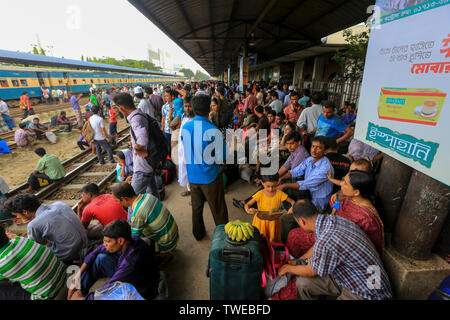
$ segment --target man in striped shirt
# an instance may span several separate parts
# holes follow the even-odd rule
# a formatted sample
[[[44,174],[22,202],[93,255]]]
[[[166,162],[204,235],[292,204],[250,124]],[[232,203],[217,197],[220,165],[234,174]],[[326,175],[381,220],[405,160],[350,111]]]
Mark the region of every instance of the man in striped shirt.
[[[115,184],[112,189],[114,198],[123,206],[132,208],[132,212],[129,220],[131,221],[132,234],[138,237],[143,236],[155,241],[155,249],[163,261],[171,258],[170,252],[174,250],[178,242],[179,238],[178,227],[173,217],[166,207],[156,198],[150,194],[136,195],[130,184],[127,183]]]
[[[293,214],[299,226],[307,232],[314,232],[316,240],[311,255],[307,257],[308,265],[296,265],[296,261],[290,261],[279,269],[279,276],[289,273],[296,274],[297,297],[302,300],[309,300],[316,299],[320,295],[336,296],[340,300],[383,300],[392,298],[392,292],[388,277],[384,269],[380,258],[370,238],[352,221],[336,215],[321,215],[310,201],[300,200],[294,205]]]
[[[50,249],[31,240],[25,238],[19,237],[7,232],[0,225],[0,300],[42,300],[60,298],[62,299],[65,295],[66,266],[60,262]],[[7,280],[15,281],[13,283]]]

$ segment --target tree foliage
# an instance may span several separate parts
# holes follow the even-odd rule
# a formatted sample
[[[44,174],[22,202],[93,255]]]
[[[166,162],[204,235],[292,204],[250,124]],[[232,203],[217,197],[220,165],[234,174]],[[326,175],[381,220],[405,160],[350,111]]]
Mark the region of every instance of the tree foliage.
[[[202,81],[206,80],[210,78],[210,76],[208,76],[208,75],[204,73],[199,70],[197,70],[195,74],[195,76],[194,76],[196,81]]]
[[[198,70],[197,70],[195,74],[191,69],[187,68],[183,68],[179,70],[188,78],[194,77],[195,81],[202,81],[206,80],[210,78],[210,76]]]
[[[114,58],[108,57],[101,58],[91,57],[86,57],[86,61],[106,64],[126,67],[133,68],[142,69],[161,72],[162,70],[161,68],[146,60],[140,60],[126,59],[118,60]],[[84,56],[81,57],[84,59]]]
[[[29,53],[40,55],[46,56],[46,50],[41,47],[37,45],[30,45],[32,46],[32,50]]]
[[[184,75],[184,76],[188,78],[195,77],[195,75],[193,71],[191,69],[187,68],[182,68],[181,70],[180,68],[180,73],[181,71]]]
[[[351,30],[343,30],[343,36],[347,43],[347,48],[343,50],[338,50],[332,59],[341,66],[341,73],[340,75],[343,80],[348,81],[357,82],[362,80],[366,57],[369,38],[370,34],[370,30],[359,33],[353,34]]]

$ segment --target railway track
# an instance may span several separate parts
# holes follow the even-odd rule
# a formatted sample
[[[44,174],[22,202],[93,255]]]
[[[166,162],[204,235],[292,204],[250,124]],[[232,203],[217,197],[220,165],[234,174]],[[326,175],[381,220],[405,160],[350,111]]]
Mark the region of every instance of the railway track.
[[[65,168],[70,170],[63,179],[44,188],[35,193],[35,194],[43,204],[50,204],[56,202],[63,202],[70,206],[76,214],[78,203],[81,199],[81,188],[88,183],[96,183],[99,187],[100,191],[107,193],[111,192],[108,188],[116,176],[116,164],[108,164],[103,165],[97,164],[97,156],[89,156],[90,148],[66,161],[63,164]],[[5,221],[0,224],[5,228],[20,236],[27,236],[27,224],[16,224],[11,221]],[[127,148],[128,140],[130,135],[126,133],[129,127],[120,131],[119,134],[121,137],[113,148],[114,151],[121,147]],[[6,196],[10,197],[26,190],[27,185],[24,184],[10,191]]]
[[[46,105],[48,104],[44,103],[40,103],[35,105],[32,105],[35,112],[38,113],[43,113],[47,112],[56,111],[67,108],[71,107],[71,102],[66,102],[68,103]],[[11,118],[15,118],[24,116],[23,115],[23,110],[18,108],[19,107],[11,107],[10,110],[10,114]],[[80,106],[87,104],[89,102],[89,98],[87,97],[82,97],[80,100]]]
[[[9,150],[15,149],[18,147],[15,141],[14,140],[15,131],[13,132],[9,132],[1,134],[0,135],[0,140],[6,140],[9,148],[11,149]],[[75,116],[71,116],[67,118],[72,121],[72,128],[77,127],[75,126],[76,122],[76,118]],[[50,126],[50,122],[47,122],[42,124],[45,124],[43,125]],[[55,133],[57,132],[57,127],[55,127],[56,130],[51,130]]]
[[[66,175],[62,181],[53,184],[37,192],[36,195],[43,203],[53,203],[58,201],[63,202],[72,207],[72,208],[76,213],[78,204],[81,198],[81,190],[83,186],[89,183],[94,183],[98,185],[100,190],[104,192],[107,187],[116,178],[116,164],[111,164],[107,163],[103,165],[97,164],[97,157],[93,156],[92,158],[82,163],[74,163],[75,169],[66,174]],[[129,135],[126,135],[119,140],[114,149],[117,149],[121,147],[125,148],[128,141]]]
[[[88,149],[65,161],[63,165],[68,173],[63,179],[44,188],[35,193],[35,194],[43,204],[48,204],[60,201],[65,203],[71,207],[77,213],[78,202],[81,198],[81,188],[88,183],[96,183],[101,191],[106,192],[111,192],[107,189],[116,176],[116,164],[112,164],[98,165],[96,156],[90,156],[91,149]],[[10,221],[5,221],[1,223],[3,227],[21,236],[26,236],[27,232],[27,225],[22,224],[18,225]],[[129,127],[118,132],[121,137],[113,148],[114,151],[120,148],[128,148],[129,133],[127,133]],[[8,198],[25,191],[28,184],[22,184],[6,194]]]
[[[107,170],[109,175],[113,170],[115,171],[116,164],[106,164],[102,166],[97,163],[97,157],[90,155],[91,149],[89,148],[62,163],[67,173],[63,179],[44,188],[39,190],[36,194],[41,200],[45,199],[51,196],[63,187],[81,175],[85,179],[79,179],[79,181],[87,181],[85,182],[79,182],[84,184],[91,183],[102,182],[96,178],[102,176],[99,174],[88,174],[83,176],[83,173],[89,170],[96,172],[105,173]],[[112,149],[115,150],[123,146],[125,149],[129,138],[129,132],[128,134],[129,127],[119,131],[120,138]],[[5,195],[9,198],[23,192],[27,189],[28,185],[29,184],[25,183],[11,190],[11,191]],[[109,168],[113,166],[113,169]],[[100,169],[100,171],[94,171]],[[78,196],[79,194],[79,188],[78,190]]]

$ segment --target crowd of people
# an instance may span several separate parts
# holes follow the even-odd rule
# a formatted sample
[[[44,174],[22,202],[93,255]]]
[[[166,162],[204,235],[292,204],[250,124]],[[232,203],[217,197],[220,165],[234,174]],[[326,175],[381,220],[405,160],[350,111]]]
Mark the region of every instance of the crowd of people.
[[[158,294],[159,270],[172,260],[179,238],[177,222],[162,202],[161,177],[178,176],[178,183],[185,188],[181,196],[190,198],[193,237],[200,242],[207,233],[203,217],[204,205],[207,201],[216,225],[226,224],[229,220],[225,194],[229,186],[240,177],[258,186],[258,190],[245,200],[233,199],[233,204],[245,214],[254,215],[253,224],[266,239],[286,244],[293,259],[278,270],[279,276],[289,275],[289,284],[277,292],[271,299],[311,299],[328,294],[342,299],[391,299],[392,291],[380,257],[384,246],[383,224],[373,203],[374,174],[383,154],[353,137],[357,111],[356,104],[345,102],[339,107],[323,93],[297,89],[294,85],[269,82],[247,83],[243,94],[236,83],[229,86],[219,81],[206,82],[160,86],[92,90],[84,117],[79,104],[80,96],[70,96],[81,135],[77,145],[95,149],[100,164],[104,163],[102,148],[106,151],[111,163],[117,163],[117,181],[110,194],[101,194],[96,184],[88,184],[82,190],[77,215],[65,203],[43,204],[32,194],[21,194],[7,200],[4,206],[5,215],[28,224],[28,238],[19,237],[5,230],[0,230],[0,264],[0,276],[18,281],[12,284],[0,282],[0,297],[52,299],[62,296],[71,299],[94,299],[95,295],[88,291],[99,278],[109,278],[105,288],[117,281],[132,284],[145,299],[155,299]],[[41,159],[29,179],[30,191],[61,179],[65,173],[59,161],[39,147],[35,152]],[[130,148],[113,153],[110,142],[117,139],[117,118],[121,114],[130,125]],[[81,266],[68,291],[64,291],[65,268],[75,263]],[[243,133],[238,137],[246,161],[242,162],[235,158],[234,142],[224,138],[238,132]],[[265,171],[271,164],[261,162],[261,151],[277,159],[278,167],[270,175]],[[257,211],[286,212],[279,219],[271,221],[260,219]],[[367,285],[370,267],[377,268],[379,277],[372,287]],[[262,146],[256,163],[250,163],[253,145]],[[18,260],[28,271],[27,278],[13,267]],[[104,118],[109,118],[109,135],[104,126]],[[231,152],[234,163],[227,161]],[[167,163],[177,163],[168,169]]]

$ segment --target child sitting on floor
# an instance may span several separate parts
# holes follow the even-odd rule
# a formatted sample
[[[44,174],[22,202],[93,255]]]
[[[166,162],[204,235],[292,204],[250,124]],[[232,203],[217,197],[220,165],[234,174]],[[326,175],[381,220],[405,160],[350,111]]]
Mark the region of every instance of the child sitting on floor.
[[[289,198],[287,194],[277,189],[279,174],[273,175],[263,175],[261,178],[264,189],[256,193],[249,202],[245,203],[245,211],[249,214],[255,214],[252,224],[255,227],[271,242],[280,242],[280,218],[272,221],[259,219],[256,214],[260,211],[277,212],[280,210],[280,206],[283,201],[288,201],[293,207],[295,203],[294,199]],[[258,209],[252,208],[256,201]],[[289,213],[293,213],[291,209]]]

